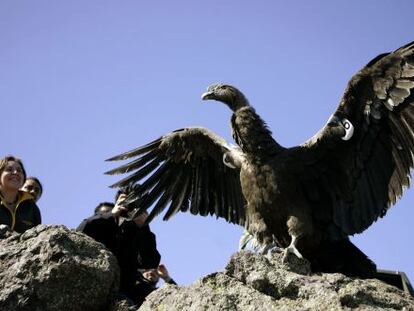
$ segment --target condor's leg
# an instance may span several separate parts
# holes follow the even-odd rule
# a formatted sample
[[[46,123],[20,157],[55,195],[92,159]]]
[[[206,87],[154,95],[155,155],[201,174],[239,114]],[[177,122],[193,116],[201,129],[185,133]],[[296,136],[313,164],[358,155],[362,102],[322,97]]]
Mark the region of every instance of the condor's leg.
[[[262,218],[258,213],[255,213],[250,215],[247,228],[249,232],[253,237],[254,242],[255,246],[255,250],[262,254],[266,254],[270,250],[275,247],[272,234],[269,230]]]
[[[286,262],[288,255],[291,253],[295,254],[298,258],[303,259],[304,257],[300,252],[297,247],[299,242],[303,237],[311,235],[313,231],[313,227],[311,219],[305,213],[300,216],[302,217],[294,216],[289,217],[287,222],[288,232],[291,238],[290,245],[286,248],[284,253],[283,262]]]

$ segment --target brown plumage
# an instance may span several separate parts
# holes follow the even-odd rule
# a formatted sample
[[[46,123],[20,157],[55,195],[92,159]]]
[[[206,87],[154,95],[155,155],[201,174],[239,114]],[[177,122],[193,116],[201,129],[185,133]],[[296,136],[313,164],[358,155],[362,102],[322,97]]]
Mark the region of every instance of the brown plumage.
[[[349,241],[348,236],[365,230],[379,217],[383,216],[402,194],[404,189],[409,186],[414,150],[414,44],[410,43],[392,53],[379,55],[351,79],[337,109],[322,129],[304,144],[291,148],[284,148],[275,141],[265,123],[250,105],[244,95],[232,86],[219,84],[210,86],[203,96],[203,100],[216,100],[225,103],[233,112],[231,122],[234,138],[239,148],[230,145],[217,135],[204,128],[185,128],[165,135],[147,145],[114,157],[108,160],[137,159],[107,173],[112,174],[131,172],[131,174],[113,186],[124,186],[148,177],[136,193],[132,194],[129,199],[133,200],[147,192],[142,203],[142,209],[147,209],[155,203],[150,213],[150,220],[168,207],[164,219],[168,219],[178,211],[189,211],[194,214],[206,215],[213,214],[230,222],[242,225],[264,245],[274,243],[310,260],[314,270],[330,271],[368,277],[374,273],[375,265]]]

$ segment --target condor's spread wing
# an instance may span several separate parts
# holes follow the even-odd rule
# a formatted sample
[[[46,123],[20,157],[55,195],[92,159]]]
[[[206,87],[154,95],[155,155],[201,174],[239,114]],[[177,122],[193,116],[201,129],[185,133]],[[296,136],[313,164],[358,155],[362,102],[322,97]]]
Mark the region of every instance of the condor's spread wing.
[[[167,210],[163,219],[167,220],[179,211],[187,211],[204,216],[214,214],[218,217],[224,218],[229,222],[243,225],[245,220],[244,199],[241,191],[240,180],[240,168],[231,168],[225,165],[224,161],[236,162],[241,153],[238,149],[227,144],[225,140],[207,129],[195,127],[177,130],[164,136],[146,145],[114,157],[107,160],[111,161],[135,158],[131,162],[105,173],[110,174],[131,173],[127,177],[116,183],[111,187],[123,187],[139,181],[145,179],[141,186],[135,190],[128,199],[131,201],[145,194],[140,206],[145,210],[155,203],[148,217],[149,222],[166,208]]]
[[[413,167],[414,141],[414,43],[411,43],[391,53],[380,55],[371,61],[368,65],[355,75],[349,83],[338,108],[325,127],[296,150],[304,169],[300,177],[309,199],[320,212],[319,218],[334,217],[330,219],[347,234],[360,233],[373,223],[379,216],[383,216],[389,207],[393,205],[410,183],[410,172]]]

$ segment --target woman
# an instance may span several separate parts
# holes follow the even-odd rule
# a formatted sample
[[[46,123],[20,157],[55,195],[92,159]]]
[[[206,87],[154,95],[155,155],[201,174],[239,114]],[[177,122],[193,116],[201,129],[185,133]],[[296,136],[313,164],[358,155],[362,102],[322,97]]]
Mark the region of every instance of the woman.
[[[11,230],[21,233],[41,223],[41,217],[39,209],[33,199],[31,195],[23,191],[19,190],[24,184],[26,177],[26,173],[22,161],[12,156],[7,156],[0,160],[0,224],[4,224],[10,227]]]

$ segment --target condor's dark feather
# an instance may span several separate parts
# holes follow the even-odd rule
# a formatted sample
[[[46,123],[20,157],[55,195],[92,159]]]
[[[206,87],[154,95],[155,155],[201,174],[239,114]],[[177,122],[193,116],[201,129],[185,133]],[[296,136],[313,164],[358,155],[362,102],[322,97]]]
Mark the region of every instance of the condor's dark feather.
[[[144,165],[155,158],[155,157],[159,155],[160,151],[157,149],[153,149],[141,157],[137,159],[119,167],[115,169],[105,172],[105,174],[110,175],[120,174],[129,172],[134,170]]]
[[[199,214],[205,216],[211,214],[238,222],[234,217],[240,217],[244,219],[244,203],[239,182],[239,175],[238,171],[230,175],[225,172],[231,170],[223,165],[222,160],[225,152],[232,152],[226,142],[215,134],[203,128],[185,128],[171,133],[162,137],[157,143],[150,144],[145,147],[147,153],[143,153],[137,159],[109,172],[136,171],[128,177],[118,182],[115,186],[137,181],[141,178],[148,177],[140,187],[140,193],[149,192],[142,204],[147,208],[154,203],[156,211],[150,213],[151,217],[157,215],[170,204],[165,216],[166,220],[179,210],[184,211],[188,209],[194,214]],[[223,183],[226,178],[235,179],[239,186],[236,190],[228,189],[232,184]],[[231,205],[227,206],[225,201],[227,196],[234,196],[238,198]],[[227,211],[230,209],[237,209],[241,212]],[[154,161],[162,165],[151,165]],[[136,148],[134,152],[140,152],[140,148]],[[145,165],[147,161],[151,162]]]
[[[134,157],[143,153],[145,153],[150,150],[152,150],[159,146],[161,142],[161,138],[159,138],[145,145],[129,151],[116,156],[110,158],[105,161],[111,161],[124,160],[129,158]]]
[[[182,170],[183,174],[183,175],[179,180],[178,178],[179,184],[178,183],[177,186],[178,191],[175,192],[171,200],[172,201],[170,207],[164,216],[163,220],[168,220],[180,210],[185,200],[188,200],[188,192],[190,181],[189,171],[188,168]]]
[[[157,167],[162,160],[160,158],[156,158],[139,170],[131,175],[110,186],[111,188],[120,187],[125,187],[130,185],[140,180],[146,176]]]
[[[151,205],[165,192],[167,187],[168,187],[170,179],[172,176],[176,176],[177,173],[178,175],[178,170],[170,165],[168,165],[174,169],[168,170],[167,170],[165,174],[161,175],[161,177],[158,181],[156,185],[150,190],[141,205],[146,207]]]
[[[145,192],[153,188],[159,181],[164,174],[168,173],[173,164],[169,161],[165,161],[165,162],[161,164],[149,178],[145,180],[145,182],[141,185],[141,189],[139,189],[143,192]]]
[[[392,135],[396,144],[397,150],[400,151],[404,150],[405,152],[398,152],[401,159],[401,164],[403,167],[404,176],[408,170],[409,171],[410,167],[413,165],[412,158],[409,152],[405,151],[414,150],[414,145],[411,144],[412,137],[410,137],[411,133],[407,132],[403,126],[403,124],[393,115],[389,117],[392,124],[391,129]]]
[[[201,170],[202,174],[200,176],[200,180],[198,192],[201,194],[201,199],[199,209],[199,214],[202,216],[207,216],[209,213],[209,194],[210,190],[208,186],[209,180],[209,176],[208,169],[206,166],[207,162],[203,160],[201,164],[202,168]]]
[[[183,171],[178,171],[176,175],[175,176],[175,180],[172,184],[168,185],[167,184],[163,193],[151,211],[147,219],[148,224],[155,216],[156,216],[161,213],[168,204],[171,203],[171,199],[173,196],[175,187],[180,183],[181,176],[183,175]]]
[[[196,215],[198,211],[199,199],[200,194],[198,193],[200,178],[199,179],[200,171],[200,159],[196,159],[196,165],[193,169],[192,182],[191,199],[190,212],[195,215]]]
[[[222,174],[222,170],[215,170],[214,173],[214,178],[216,189],[215,193],[217,198],[217,203],[214,210],[216,215],[219,217],[223,217],[224,213],[223,212],[226,206],[227,206],[226,201],[225,194],[222,189],[225,189],[224,184],[224,179]]]

